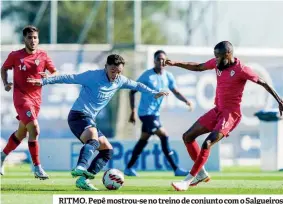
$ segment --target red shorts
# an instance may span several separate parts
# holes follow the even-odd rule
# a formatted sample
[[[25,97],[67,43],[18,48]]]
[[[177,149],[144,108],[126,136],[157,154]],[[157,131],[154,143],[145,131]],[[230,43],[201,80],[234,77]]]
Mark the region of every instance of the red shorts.
[[[24,125],[26,125],[30,122],[36,120],[38,116],[40,110],[40,106],[38,106],[30,104],[21,104],[23,105],[19,105],[15,106],[15,108],[17,112],[18,116],[16,118],[24,123]]]
[[[241,119],[241,113],[238,111],[228,111],[230,110],[219,111],[217,107],[215,107],[205,114],[198,119],[199,123],[210,131],[217,131],[221,133],[225,136],[229,136],[228,135],[239,123]]]

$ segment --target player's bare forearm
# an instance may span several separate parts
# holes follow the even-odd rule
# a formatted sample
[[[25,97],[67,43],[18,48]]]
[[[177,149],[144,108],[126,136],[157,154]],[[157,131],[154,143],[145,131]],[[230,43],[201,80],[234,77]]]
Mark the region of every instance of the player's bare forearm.
[[[205,68],[203,63],[189,62],[180,62],[168,60],[166,60],[165,64],[167,65],[180,67],[181,68],[192,71],[204,71],[205,69]]]
[[[8,70],[3,68],[1,70],[1,78],[4,85],[4,86],[8,84]]]
[[[188,103],[188,101],[183,94],[182,94],[177,90],[173,90],[173,95],[174,93],[175,97],[181,101],[186,102],[184,103]]]
[[[264,87],[275,99],[279,104],[283,102],[282,100],[273,88],[267,83],[262,79],[260,77],[257,83],[258,84]]]
[[[135,107],[135,93],[138,91],[132,90],[131,90],[129,94],[130,103],[130,107],[132,112],[135,112],[136,108]]]

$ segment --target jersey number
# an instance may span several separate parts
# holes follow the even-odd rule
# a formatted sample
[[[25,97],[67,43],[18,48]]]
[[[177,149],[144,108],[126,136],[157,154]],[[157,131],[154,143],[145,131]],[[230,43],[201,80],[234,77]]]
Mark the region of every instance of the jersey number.
[[[25,65],[23,66],[19,65],[19,69],[25,71],[26,71],[26,66]]]

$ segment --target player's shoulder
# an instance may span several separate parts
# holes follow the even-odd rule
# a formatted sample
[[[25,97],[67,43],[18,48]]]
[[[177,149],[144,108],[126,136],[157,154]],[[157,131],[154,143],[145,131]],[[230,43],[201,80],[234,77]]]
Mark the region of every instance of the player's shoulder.
[[[207,63],[211,63],[216,65],[217,60],[216,60],[215,56],[214,58],[210,58],[210,59],[205,62]]]
[[[123,75],[119,75],[118,80],[120,82],[124,82],[128,80],[128,77],[127,77]]]
[[[20,50],[15,50],[10,52],[9,55],[10,56],[16,56],[20,55],[24,53],[24,49],[18,49]]]
[[[47,56],[48,54],[45,50],[39,49],[38,49],[36,53],[39,55]]]
[[[241,71],[243,70],[248,66],[244,64],[239,58],[235,58],[236,62],[236,67]]]
[[[99,76],[103,74],[105,72],[104,69],[96,69],[92,70],[88,70],[83,73],[88,74],[93,76],[94,75],[99,75]]]
[[[144,70],[141,75],[142,76],[149,76],[154,74],[154,72],[153,68],[149,68],[151,69]]]
[[[165,70],[164,69],[165,75],[169,78],[174,78],[173,74],[169,71]]]

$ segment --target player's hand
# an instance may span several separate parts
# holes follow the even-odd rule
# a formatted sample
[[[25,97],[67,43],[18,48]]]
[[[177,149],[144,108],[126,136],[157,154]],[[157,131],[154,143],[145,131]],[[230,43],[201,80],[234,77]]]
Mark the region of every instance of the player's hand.
[[[167,65],[171,66],[175,66],[176,62],[170,60],[166,60],[165,63],[165,67]]]
[[[135,111],[132,111],[129,119],[129,122],[135,124],[136,122],[136,115]]]
[[[186,104],[188,107],[190,112],[191,111],[193,110],[193,104],[189,101],[187,101]]]
[[[167,92],[162,92],[164,91],[160,92],[156,94],[155,94],[154,98],[157,99],[160,97],[164,96],[168,96],[170,94]]]
[[[279,109],[280,115],[282,118],[283,112],[283,100],[281,99],[279,103]]]
[[[12,89],[13,83],[7,83],[8,84],[5,84],[4,88],[6,89],[4,90],[8,92]]]
[[[42,80],[41,79],[27,78],[27,82],[32,84],[36,86],[42,86],[43,84],[42,85]]]
[[[40,74],[42,78],[47,78],[48,76],[49,75],[45,72],[39,72],[39,74]]]

